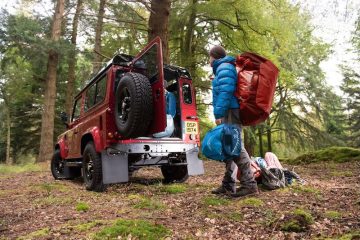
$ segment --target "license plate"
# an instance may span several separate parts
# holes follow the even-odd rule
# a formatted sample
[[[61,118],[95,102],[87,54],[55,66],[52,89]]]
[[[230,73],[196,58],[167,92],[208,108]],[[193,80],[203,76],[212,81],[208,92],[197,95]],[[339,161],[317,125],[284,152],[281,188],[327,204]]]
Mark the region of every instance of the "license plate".
[[[185,134],[198,134],[198,124],[197,122],[193,122],[185,121]]]

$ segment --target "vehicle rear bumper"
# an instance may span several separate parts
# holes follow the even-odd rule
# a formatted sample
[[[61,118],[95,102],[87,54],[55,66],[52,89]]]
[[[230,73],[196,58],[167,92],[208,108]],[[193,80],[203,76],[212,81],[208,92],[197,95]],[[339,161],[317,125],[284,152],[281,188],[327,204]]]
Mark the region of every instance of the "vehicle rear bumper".
[[[105,184],[111,183],[128,182],[129,178],[128,172],[129,170],[128,154],[149,154],[153,159],[165,157],[174,153],[182,154],[186,156],[186,162],[182,163],[187,166],[189,176],[190,175],[200,175],[204,173],[203,161],[198,158],[199,149],[196,143],[190,143],[170,141],[154,141],[150,142],[140,142],[125,144],[113,144],[101,153],[102,161],[103,180]],[[144,160],[141,164],[141,166],[150,166],[172,164],[168,161],[158,162]]]
[[[189,143],[173,141],[153,141],[151,142],[141,142],[125,144],[117,144],[111,145],[108,149],[107,147],[107,152],[110,154],[124,153],[131,154],[138,154],[147,153],[153,156],[166,156],[170,153],[186,153],[195,149],[199,149],[196,143]]]

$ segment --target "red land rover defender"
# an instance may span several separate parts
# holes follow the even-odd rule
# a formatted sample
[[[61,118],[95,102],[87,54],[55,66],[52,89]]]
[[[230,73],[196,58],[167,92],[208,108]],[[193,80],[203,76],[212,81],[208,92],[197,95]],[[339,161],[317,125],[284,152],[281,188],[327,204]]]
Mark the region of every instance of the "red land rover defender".
[[[87,190],[98,191],[104,191],[106,184],[112,183],[129,182],[129,176],[133,171],[145,166],[160,166],[165,182],[181,182],[186,180],[189,175],[198,175],[204,173],[203,163],[198,157],[198,148],[200,143],[199,126],[196,110],[196,101],[191,78],[187,70],[182,68],[163,64],[161,42],[160,38],[156,38],[139,54],[135,57],[122,54],[116,55],[86,86],[75,98],[73,110],[68,126],[68,130],[59,136],[51,163],[51,170],[55,179],[72,179],[82,175]],[[168,94],[173,96],[172,107],[169,105]],[[62,120],[67,122],[67,116],[62,113]]]

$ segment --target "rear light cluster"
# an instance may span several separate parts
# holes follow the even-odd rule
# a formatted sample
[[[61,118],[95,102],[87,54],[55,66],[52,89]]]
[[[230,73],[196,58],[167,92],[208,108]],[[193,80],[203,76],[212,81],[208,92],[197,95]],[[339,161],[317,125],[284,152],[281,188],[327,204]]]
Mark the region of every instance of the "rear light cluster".
[[[118,132],[116,131],[114,132],[108,132],[107,137],[112,139],[113,138],[115,137],[116,138],[120,137],[119,136]]]

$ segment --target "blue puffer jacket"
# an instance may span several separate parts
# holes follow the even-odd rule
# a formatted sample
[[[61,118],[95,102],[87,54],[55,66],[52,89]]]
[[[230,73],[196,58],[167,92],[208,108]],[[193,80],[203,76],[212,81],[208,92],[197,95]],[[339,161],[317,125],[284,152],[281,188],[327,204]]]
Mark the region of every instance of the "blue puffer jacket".
[[[239,104],[237,98],[233,95],[236,88],[237,82],[237,74],[235,66],[233,64],[236,59],[230,56],[226,56],[220,59],[214,60],[213,65],[213,73],[216,75],[212,83],[213,102],[214,112],[215,119],[223,118],[227,110],[234,108],[239,108]]]

